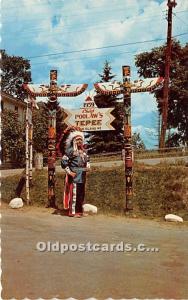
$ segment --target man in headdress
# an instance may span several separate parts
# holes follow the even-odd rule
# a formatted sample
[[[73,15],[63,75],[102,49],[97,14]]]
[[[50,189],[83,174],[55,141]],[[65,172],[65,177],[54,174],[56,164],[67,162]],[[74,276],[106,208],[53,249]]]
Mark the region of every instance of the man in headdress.
[[[61,163],[62,168],[65,169],[66,173],[65,183],[63,205],[64,203],[64,209],[68,210],[68,215],[72,217],[83,217],[83,205],[85,194],[86,172],[90,167],[89,160],[88,156],[84,148],[84,135],[80,128],[72,126],[66,129],[60,144],[60,149],[63,155]]]

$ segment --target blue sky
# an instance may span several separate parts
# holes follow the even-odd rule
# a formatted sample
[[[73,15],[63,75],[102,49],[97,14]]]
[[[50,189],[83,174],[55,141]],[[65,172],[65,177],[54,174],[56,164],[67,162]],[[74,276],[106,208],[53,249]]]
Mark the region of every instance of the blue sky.
[[[166,40],[167,20],[166,22],[167,1],[147,0],[35,0],[3,0],[1,4],[2,8],[1,48],[6,50],[8,54],[21,56],[30,59],[33,83],[49,83],[49,69],[58,69],[58,83],[89,83],[89,90],[93,88],[93,83],[99,80],[98,74],[101,73],[105,60],[109,61],[117,80],[122,80],[121,67],[126,64],[131,66],[133,80],[139,78],[134,63],[136,54],[146,51],[163,44]],[[155,99],[150,93],[132,94],[132,120],[133,130],[140,133],[148,147],[154,147],[157,143],[157,111]],[[188,32],[188,0],[177,0],[177,5],[173,12],[173,36]],[[84,94],[75,98],[61,98],[60,104],[66,108],[78,108],[84,100]],[[182,45],[186,43],[188,35],[182,35],[178,37]]]

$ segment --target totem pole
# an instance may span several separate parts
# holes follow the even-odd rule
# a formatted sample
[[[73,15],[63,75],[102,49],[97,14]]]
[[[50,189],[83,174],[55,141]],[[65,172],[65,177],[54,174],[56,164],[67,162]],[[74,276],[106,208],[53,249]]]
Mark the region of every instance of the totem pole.
[[[55,103],[58,97],[72,97],[77,96],[83,93],[87,89],[87,84],[65,84],[57,86],[57,70],[50,70],[50,84],[26,84],[28,83],[23,84],[23,87],[31,98],[35,99],[37,97],[48,97],[49,103],[48,141],[48,200],[47,207],[56,207],[55,202],[55,172],[56,150],[56,114]],[[28,157],[28,162],[26,162],[26,167],[27,165],[26,172],[29,174],[29,158],[29,154],[26,154],[26,161]],[[26,135],[29,136],[29,124],[26,120]],[[29,180],[26,186],[26,190],[28,195],[29,200]],[[28,148],[28,143],[26,140],[26,148]]]
[[[125,192],[126,198],[125,209],[126,211],[131,210],[133,209],[132,200],[132,180],[133,172],[132,168],[133,164],[133,159],[132,161],[133,155],[132,143],[131,138],[132,138],[131,129],[131,92],[130,71],[130,67],[128,66],[124,66],[122,67],[123,79],[123,86],[124,92],[123,90],[124,104],[124,147],[125,175]]]
[[[162,84],[164,78],[151,78],[136,80],[132,82],[130,80],[130,66],[122,66],[123,76],[123,83],[121,82],[96,83],[94,85],[97,92],[108,95],[113,94],[123,94],[124,100],[124,151],[125,155],[124,159],[125,163],[125,211],[133,210],[133,205],[132,201],[133,195],[132,181],[133,177],[133,154],[131,136],[131,93],[144,92],[148,92],[152,91],[157,87]]]
[[[51,70],[50,73],[50,91],[49,102],[50,102],[48,114],[49,114],[48,119],[49,117],[48,124],[48,202],[47,207],[51,207],[56,208],[55,201],[55,173],[56,153],[56,110],[55,103],[57,99],[57,94],[54,93],[57,89],[57,71],[55,70]]]

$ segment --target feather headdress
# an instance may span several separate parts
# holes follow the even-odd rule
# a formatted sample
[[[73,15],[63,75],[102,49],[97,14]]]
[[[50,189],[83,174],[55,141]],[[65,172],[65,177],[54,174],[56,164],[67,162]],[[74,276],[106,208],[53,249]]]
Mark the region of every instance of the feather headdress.
[[[84,134],[81,129],[81,128],[74,126],[69,126],[64,132],[62,138],[60,142],[60,146],[59,147],[62,154],[63,156],[65,153],[67,149],[73,148],[75,151],[74,147],[75,149],[74,141],[76,141],[78,139],[82,139],[84,142]]]

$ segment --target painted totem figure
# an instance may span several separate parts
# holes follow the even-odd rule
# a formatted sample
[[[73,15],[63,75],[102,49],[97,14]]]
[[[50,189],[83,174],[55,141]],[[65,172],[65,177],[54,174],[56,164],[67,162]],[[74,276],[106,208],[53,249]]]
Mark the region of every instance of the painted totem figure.
[[[49,114],[48,133],[48,202],[47,206],[56,208],[55,207],[55,172],[56,152],[56,110],[49,110]]]
[[[131,93],[130,72],[130,67],[128,66],[122,66],[124,94],[123,92],[124,100],[124,139],[125,161],[125,185],[126,205],[125,210],[131,210],[133,209],[132,200],[132,193],[133,195],[132,186],[132,181],[133,173],[132,166],[133,168],[132,156],[133,158],[132,151],[132,142],[131,137],[132,139],[131,126]]]
[[[128,211],[133,209],[133,205],[132,201],[133,193],[132,181],[133,177],[133,152],[132,148],[131,117],[131,93],[148,92],[153,91],[157,87],[162,84],[164,78],[148,78],[144,79],[136,80],[132,82],[130,80],[130,66],[123,66],[122,68],[123,78],[123,82],[94,83],[95,88],[99,93],[107,95],[111,94],[116,95],[123,94],[124,102],[124,145],[125,177],[125,210]]]
[[[49,103],[50,101],[48,116],[48,168],[48,202],[46,206],[47,207],[57,208],[55,202],[55,173],[56,153],[56,114],[55,103],[57,100],[57,96],[55,93],[57,89],[57,71],[55,70],[51,70],[50,73],[50,95],[48,99]]]
[[[60,86],[57,86],[57,70],[50,70],[50,84],[31,84],[23,83],[23,87],[31,98],[42,97],[48,97],[49,103],[49,115],[48,138],[48,200],[47,207],[56,207],[55,200],[55,172],[56,150],[56,114],[55,103],[58,97],[72,97],[77,96],[84,92],[88,85],[86,84],[64,84]],[[29,134],[29,126],[27,121],[26,123],[26,131],[27,137]],[[26,188],[29,200],[29,182]],[[26,152],[26,166],[27,164],[27,158],[28,154]],[[29,168],[29,157],[28,159],[28,170]],[[26,146],[27,148],[27,141]],[[28,133],[27,131],[28,128]],[[29,154],[29,149],[28,152]]]

